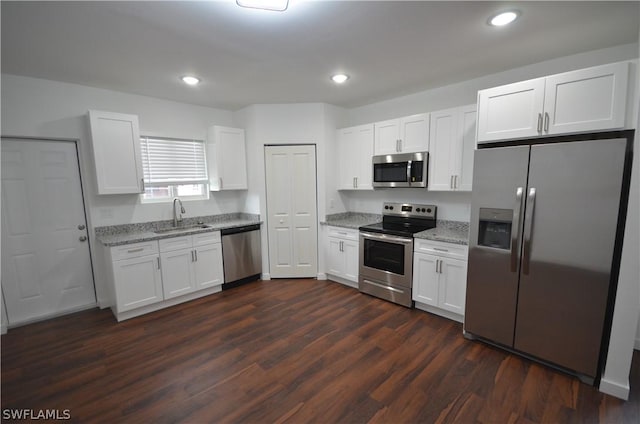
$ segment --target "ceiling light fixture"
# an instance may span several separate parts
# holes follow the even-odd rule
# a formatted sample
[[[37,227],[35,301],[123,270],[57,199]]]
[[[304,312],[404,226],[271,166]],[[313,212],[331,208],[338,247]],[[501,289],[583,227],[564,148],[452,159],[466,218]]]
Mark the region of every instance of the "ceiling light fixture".
[[[516,20],[519,16],[519,11],[506,11],[508,12],[503,12],[496,15],[489,19],[489,24],[493,26],[504,26],[509,24]]]
[[[345,74],[336,74],[331,77],[332,81],[338,84],[341,84],[345,82],[349,79],[349,76]]]
[[[180,77],[182,81],[187,84],[193,86],[197,85],[200,81],[200,79],[196,77],[187,75],[187,76]]]
[[[236,0],[237,5],[241,6],[241,7],[257,9],[273,11],[284,11],[288,8],[288,4],[289,0]]]

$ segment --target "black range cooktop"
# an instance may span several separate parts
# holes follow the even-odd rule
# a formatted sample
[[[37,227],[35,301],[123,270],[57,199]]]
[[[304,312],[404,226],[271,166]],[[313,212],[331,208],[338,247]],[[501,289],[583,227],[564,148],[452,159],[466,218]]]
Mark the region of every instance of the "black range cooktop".
[[[404,237],[413,237],[413,234],[436,227],[436,223],[437,207],[432,205],[403,204],[395,203],[385,203],[383,211],[383,221],[381,222],[359,227],[360,231],[386,234]]]

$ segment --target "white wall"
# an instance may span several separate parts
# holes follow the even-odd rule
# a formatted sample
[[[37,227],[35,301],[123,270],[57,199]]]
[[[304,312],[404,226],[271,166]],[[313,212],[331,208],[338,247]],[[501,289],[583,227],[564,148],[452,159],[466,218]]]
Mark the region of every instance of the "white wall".
[[[339,123],[340,109],[329,105],[316,103],[306,104],[267,104],[253,105],[236,112],[233,117],[237,125],[245,128],[247,147],[248,189],[244,211],[251,213],[258,213],[266,223],[267,217],[264,152],[264,146],[271,144],[316,144],[318,220],[323,220],[327,210],[327,199],[338,198],[333,179],[328,173],[331,168],[328,164],[333,153],[330,151],[334,143],[336,125]],[[265,224],[261,230],[263,260],[263,278],[269,278],[268,240],[267,227]],[[324,269],[324,259],[319,249],[318,270]],[[344,206],[334,203],[334,209],[344,210]]]
[[[165,219],[172,219],[172,210],[169,204],[141,204],[138,195],[96,195],[94,169],[88,125],[87,110],[94,109],[134,114],[139,116],[141,134],[147,135],[205,139],[208,125],[233,125],[233,112],[190,105],[154,98],[52,81],[2,74],[2,136],[13,136],[49,138],[61,138],[78,140],[81,155],[80,160],[86,199],[92,224],[97,226]],[[235,193],[214,193],[209,201],[194,201],[186,203],[187,217],[239,211],[244,203],[243,194]]]
[[[640,325],[638,316],[640,309],[640,169],[640,135],[637,131],[640,127],[640,90],[636,90],[635,98],[636,114],[636,131],[634,143],[634,153],[631,184],[620,271],[610,340],[605,371],[601,381],[600,390],[604,392],[623,399],[627,399],[631,389],[640,390],[629,386],[629,378],[634,346],[640,349]],[[640,65],[636,70],[637,79],[640,83]]]
[[[509,83],[612,62],[638,58],[638,44],[629,44],[547,61],[451,85],[425,91],[347,110],[345,126],[359,125],[419,113],[433,111],[476,103],[478,90]],[[387,201],[424,203],[438,205],[438,219],[469,221],[471,193],[434,193],[427,190],[411,189],[392,189],[390,190],[377,190],[370,192],[341,191],[339,195],[347,210],[360,212],[381,213],[382,202]]]
[[[96,185],[87,114],[89,109],[119,112],[138,115],[142,134],[183,138],[205,139],[208,125],[233,125],[233,114],[229,111],[190,105],[154,98],[46,80],[2,74],[1,131],[3,136],[70,139],[77,141],[91,244],[95,246],[94,228],[98,226],[166,219],[172,219],[172,209],[170,203],[150,204],[141,204],[138,195],[96,195]],[[185,202],[186,216],[209,215],[241,211],[245,202],[245,192],[213,193],[210,200]],[[97,299],[101,306],[107,306],[108,296],[104,288],[103,272],[95,272]],[[95,248],[91,257],[97,270],[103,269],[102,258],[95,255]]]
[[[478,90],[567,71],[614,62],[634,59],[638,59],[638,44],[634,43],[555,59],[478,78],[459,83],[424,91],[376,103],[350,109],[345,122],[345,126],[357,125],[409,115],[417,113],[427,112],[476,103]]]

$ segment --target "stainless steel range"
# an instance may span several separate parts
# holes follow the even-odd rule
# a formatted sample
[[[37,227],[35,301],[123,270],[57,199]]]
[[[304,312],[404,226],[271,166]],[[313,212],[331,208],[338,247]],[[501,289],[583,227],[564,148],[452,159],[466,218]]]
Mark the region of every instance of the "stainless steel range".
[[[412,279],[413,237],[415,233],[434,228],[436,224],[437,207],[432,205],[391,203],[383,203],[383,222],[360,227],[359,262],[359,291],[408,307],[412,307]]]

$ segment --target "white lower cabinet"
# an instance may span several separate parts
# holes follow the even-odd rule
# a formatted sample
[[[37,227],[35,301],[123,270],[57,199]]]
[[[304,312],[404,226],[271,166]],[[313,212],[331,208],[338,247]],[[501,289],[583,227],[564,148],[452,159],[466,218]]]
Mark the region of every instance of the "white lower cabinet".
[[[358,283],[359,251],[359,232],[355,230],[346,229],[338,227],[328,227],[327,258],[327,273],[331,275],[354,283]]]
[[[190,293],[203,288],[223,284],[223,275],[221,241],[219,232],[207,233],[160,240],[159,245],[160,251],[164,297],[168,299]]]
[[[113,247],[109,250],[111,262],[117,312],[124,312],[164,300],[157,242],[149,242]]]
[[[224,281],[222,247],[221,243],[214,243],[201,246],[194,248],[196,260],[194,263],[194,280],[196,289],[202,289],[222,285]]]
[[[211,232],[113,247],[107,249],[107,260],[110,265],[110,276],[113,284],[114,312],[119,321],[219,291],[224,279],[220,231]]]
[[[466,290],[467,264],[467,246],[424,240],[416,240],[414,247],[413,299],[416,303],[416,307],[462,322],[464,313]]]

